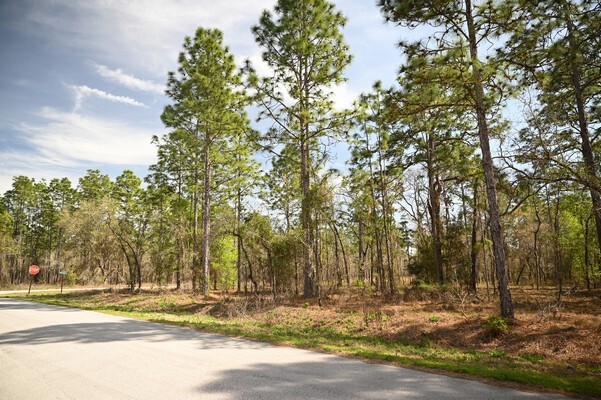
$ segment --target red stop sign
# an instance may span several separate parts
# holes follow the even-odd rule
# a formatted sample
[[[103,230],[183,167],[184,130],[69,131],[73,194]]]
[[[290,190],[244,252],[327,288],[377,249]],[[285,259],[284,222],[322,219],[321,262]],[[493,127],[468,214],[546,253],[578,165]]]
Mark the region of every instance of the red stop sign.
[[[40,270],[39,266],[35,265],[31,265],[29,268],[29,274],[34,275],[38,274]]]

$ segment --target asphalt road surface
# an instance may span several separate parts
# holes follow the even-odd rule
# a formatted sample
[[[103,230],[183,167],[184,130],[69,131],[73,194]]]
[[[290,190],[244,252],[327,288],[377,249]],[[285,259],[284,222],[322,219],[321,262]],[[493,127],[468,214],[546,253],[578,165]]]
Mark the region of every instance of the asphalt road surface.
[[[305,399],[336,400],[369,399],[434,399],[438,400],[469,399],[567,399],[558,395],[529,393],[486,385],[481,383],[383,365],[372,364],[325,354],[237,339],[219,335],[201,333],[191,329],[168,326],[98,313],[0,298],[0,399],[91,399]]]

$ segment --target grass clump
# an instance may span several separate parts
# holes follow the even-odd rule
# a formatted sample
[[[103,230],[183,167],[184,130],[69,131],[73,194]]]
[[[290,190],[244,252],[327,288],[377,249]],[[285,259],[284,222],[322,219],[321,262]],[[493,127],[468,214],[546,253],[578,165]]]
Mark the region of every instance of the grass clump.
[[[530,353],[523,353],[519,355],[519,358],[530,363],[534,364],[538,364],[540,363],[544,360],[544,356],[540,354]]]

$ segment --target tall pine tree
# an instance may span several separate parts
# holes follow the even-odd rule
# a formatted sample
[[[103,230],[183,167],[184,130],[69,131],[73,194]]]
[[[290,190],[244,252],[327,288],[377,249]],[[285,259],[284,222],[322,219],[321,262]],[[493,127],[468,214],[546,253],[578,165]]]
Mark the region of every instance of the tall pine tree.
[[[251,29],[256,41],[263,49],[263,59],[273,71],[273,77],[260,79],[249,66],[249,82],[256,90],[258,103],[262,110],[260,117],[273,121],[273,127],[264,138],[272,145],[272,151],[294,148],[293,162],[297,164],[300,172],[301,200],[301,227],[303,231],[303,250],[302,255],[305,298],[316,295],[314,253],[315,231],[312,219],[313,201],[311,195],[316,173],[316,156],[325,152],[321,140],[327,136],[333,136],[345,122],[345,118],[335,114],[332,98],[332,87],[344,81],[343,72],[351,60],[341,32],[346,22],[345,17],[328,0],[278,0],[273,12],[264,11],[258,24]]]
[[[513,305],[509,288],[509,280],[501,221],[497,196],[496,179],[490,142],[491,120],[491,105],[496,89],[502,87],[502,81],[494,79],[494,66],[481,59],[479,46],[485,40],[490,40],[500,33],[496,28],[496,21],[491,18],[494,5],[493,2],[486,2],[477,7],[472,0],[459,1],[419,0],[379,0],[379,6],[386,19],[402,26],[415,27],[421,25],[431,26],[438,30],[434,40],[412,44],[401,44],[401,47],[409,48],[413,47],[435,52],[454,48],[465,43],[468,51],[462,63],[458,65],[463,73],[464,79],[455,83],[468,89],[468,99],[471,111],[476,115],[478,134],[485,180],[491,236],[499,288],[501,315],[510,319],[514,317]],[[428,43],[433,43],[432,48],[428,48]],[[494,85],[487,84],[494,81]]]
[[[228,141],[242,131],[248,130],[248,122],[244,112],[246,96],[241,90],[241,80],[236,68],[233,57],[223,43],[223,35],[219,30],[199,28],[193,38],[185,37],[184,50],[179,57],[179,66],[176,73],[170,71],[166,92],[173,102],[166,107],[161,117],[165,125],[178,131],[183,135],[182,141],[188,146],[187,152],[191,157],[189,166],[191,179],[189,183],[193,198],[194,222],[193,277],[197,278],[199,249],[197,242],[199,201],[201,200],[201,209],[202,233],[200,254],[202,271],[200,278],[202,293],[207,294],[209,290],[211,223],[211,210],[214,187],[213,181],[215,165],[225,162],[222,158],[227,156]]]

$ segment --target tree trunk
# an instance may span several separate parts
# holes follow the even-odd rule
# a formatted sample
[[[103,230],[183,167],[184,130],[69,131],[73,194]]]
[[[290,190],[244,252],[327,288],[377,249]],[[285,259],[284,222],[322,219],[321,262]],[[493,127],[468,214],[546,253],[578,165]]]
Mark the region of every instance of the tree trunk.
[[[590,275],[589,268],[590,270],[589,249],[589,228],[591,215],[586,217],[585,225],[584,248],[584,267],[585,279],[588,291],[590,292],[591,288]]]
[[[440,206],[440,187],[439,178],[434,171],[433,159],[434,155],[434,144],[433,135],[428,135],[428,151],[427,164],[428,186],[428,209],[431,219],[431,228],[434,262],[434,266],[436,279],[439,284],[444,284],[444,274],[442,262],[442,248],[441,229]]]
[[[476,33],[472,12],[472,0],[466,0],[466,13],[473,80],[474,94],[483,167],[485,176],[491,236],[493,247],[494,259],[499,291],[501,314],[504,318],[514,318],[513,304],[509,287],[509,279],[506,261],[503,236],[497,199],[496,186],[489,136],[484,99],[484,90],[478,56]]]
[[[236,261],[237,273],[237,292],[240,293],[241,291],[241,279],[242,275],[241,268],[241,243],[240,239],[241,235],[241,191],[239,188],[237,192],[236,209],[236,227],[237,235],[236,239],[237,245],[237,257]]]
[[[319,217],[316,212],[313,222],[314,229],[312,229],[313,235],[312,239],[313,243],[314,269],[314,283],[317,297],[321,302],[321,295],[320,286],[322,282],[323,273],[320,258],[320,236],[321,234],[319,228]]]
[[[337,235],[332,228],[334,235],[334,257],[336,280],[337,286],[338,288],[342,287],[343,281],[341,268],[338,241]],[[334,224],[330,223],[331,227]]]
[[[477,243],[478,221],[479,217],[478,206],[478,182],[474,179],[473,194],[473,205],[472,222],[471,239],[470,237],[471,251],[470,255],[471,257],[471,267],[470,286],[471,290],[475,295],[477,292],[477,266],[478,252],[479,254]]]
[[[560,220],[559,216],[560,204],[560,193],[558,189],[557,197],[554,205],[553,214],[551,214],[551,209],[550,202],[548,207],[549,217],[553,224],[554,249],[555,267],[555,274],[558,291],[557,298],[558,302],[561,298],[563,287],[563,259],[560,238]]]
[[[542,221],[538,210],[535,204],[535,214],[537,221],[537,225],[536,229],[534,233],[533,245],[534,249],[535,265],[535,271],[536,287],[537,291],[540,290],[541,276],[541,258],[539,240],[540,230],[542,225]]]
[[[210,254],[210,240],[211,228],[210,224],[211,198],[211,163],[209,151],[210,147],[209,143],[210,139],[208,131],[205,134],[205,142],[203,151],[204,155],[204,176],[203,199],[202,220],[203,226],[202,249],[202,263],[201,290],[202,294],[207,295],[209,294],[209,286]]]
[[[392,255],[389,222],[389,209],[386,176],[386,172],[383,163],[384,156],[382,146],[382,141],[380,135],[377,135],[379,178],[381,197],[381,205],[386,249],[389,289],[391,294],[394,294],[395,290],[394,264]]]
[[[257,292],[258,294],[258,284],[253,274],[253,269],[251,260],[245,247],[244,248],[244,243],[242,237],[238,236],[239,241],[241,250],[244,255],[248,265],[249,272],[248,276],[250,280],[253,285],[255,295]],[[246,281],[246,277],[245,280],[245,293],[247,292]]]
[[[342,254],[344,267],[345,269],[345,277],[347,285],[347,287],[350,287],[351,282],[350,281],[350,273],[348,263],[347,256],[344,244],[334,221],[332,221],[331,225],[334,232],[335,238],[333,239],[339,243]]]
[[[359,260],[358,270],[359,278],[361,282],[365,282],[365,259],[363,235],[363,225],[361,221],[358,221],[358,244]]]
[[[304,288],[303,295],[307,298],[315,296],[314,272],[311,258],[311,254],[313,242],[313,235],[311,225],[310,182],[310,172],[309,140],[305,135],[301,145],[301,182],[302,192],[301,215],[301,222],[303,233],[303,248],[302,255],[304,282]]]
[[[192,287],[193,291],[196,291],[196,288],[198,276],[198,205],[199,201],[198,194],[198,189],[195,189],[193,196],[193,244],[192,267]],[[195,180],[198,182],[198,179]]]
[[[373,166],[370,158],[369,162],[369,177],[370,201],[371,221],[374,232],[376,251],[377,273],[379,277],[378,287],[380,292],[384,293],[386,288],[385,281],[383,260],[382,239],[381,232],[379,226],[380,225],[376,206],[377,206],[376,194],[374,182],[375,178],[374,177]],[[369,136],[370,135],[366,134],[366,147],[367,151],[371,151],[370,147]]]
[[[138,287],[138,291],[141,291],[142,282],[141,277],[141,255],[139,258],[137,254],[134,255],[136,271],[136,275]]]

